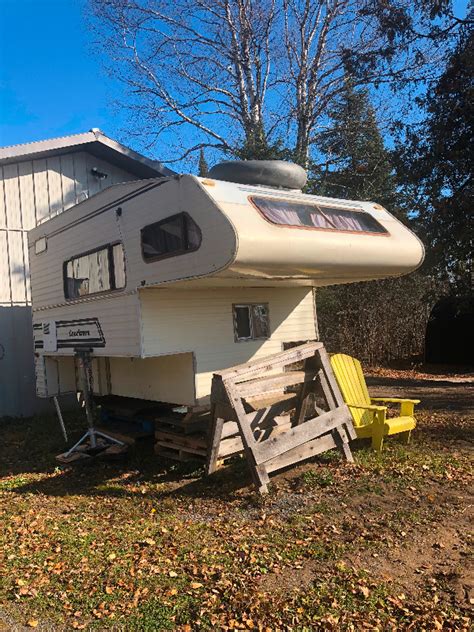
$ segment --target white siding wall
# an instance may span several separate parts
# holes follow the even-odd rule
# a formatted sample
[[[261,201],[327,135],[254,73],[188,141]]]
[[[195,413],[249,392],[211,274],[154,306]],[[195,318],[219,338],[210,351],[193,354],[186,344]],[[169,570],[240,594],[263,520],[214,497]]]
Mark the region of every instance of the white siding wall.
[[[111,393],[117,395],[172,403],[193,404],[194,400],[194,361],[192,353],[141,359],[137,358],[110,358]]]
[[[27,239],[27,231],[43,221],[59,213],[87,197],[113,184],[136,179],[136,177],[85,152],[77,152],[45,159],[19,162],[0,167],[0,418],[5,415],[19,416],[33,414],[42,409],[42,405],[35,397],[33,355],[31,337],[31,302]],[[90,172],[93,167],[108,174],[106,179],[98,180]],[[41,383],[42,369],[39,365],[38,370],[39,378],[38,387],[40,391],[45,390]]]
[[[283,342],[287,342],[316,339],[316,330],[313,293],[309,288],[231,288],[215,290],[191,290],[153,289],[140,291],[142,318],[142,348],[145,356],[174,353],[194,352],[196,365],[196,397],[202,402],[209,394],[213,372],[259,357],[281,351]],[[232,304],[268,302],[271,333],[270,340],[234,342]]]
[[[41,323],[48,320],[66,320],[98,318],[106,343],[105,348],[97,348],[93,351],[95,356],[105,356],[140,357],[140,328],[137,294],[116,294],[104,298],[87,300],[75,303],[67,308],[60,306],[33,312],[33,323]],[[73,355],[73,349],[63,349],[55,353],[55,355]],[[34,339],[42,340],[42,334],[37,332]]]

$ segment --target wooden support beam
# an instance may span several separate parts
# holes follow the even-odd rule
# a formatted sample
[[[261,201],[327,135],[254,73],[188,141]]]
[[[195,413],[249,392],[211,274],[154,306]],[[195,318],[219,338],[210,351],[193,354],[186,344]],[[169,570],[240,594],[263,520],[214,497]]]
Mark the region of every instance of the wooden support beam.
[[[268,439],[267,441],[256,445],[253,449],[254,457],[257,464],[261,464],[292,449],[328,432],[329,431],[344,423],[348,410],[345,406],[313,418],[298,426],[297,426],[280,436]]]
[[[289,371],[284,373],[257,378],[244,382],[238,383],[240,397],[254,396],[271,391],[298,384],[313,381],[317,374],[315,372],[311,373],[306,373],[302,371]]]
[[[206,474],[211,475],[217,468],[217,464],[219,451],[224,423],[224,419],[220,413],[220,404],[211,404],[211,421],[212,425],[211,430],[211,442],[208,450],[206,462]]]
[[[329,450],[338,447],[331,433],[329,433],[306,443],[302,445],[298,446],[287,452],[274,458],[265,464],[267,472],[270,473],[288,466],[318,455]]]
[[[222,380],[233,379],[237,381],[245,379],[255,373],[268,370],[274,370],[305,359],[315,354],[315,352],[323,347],[323,343],[315,342],[311,342],[285,351],[248,362],[222,371],[217,374]]]

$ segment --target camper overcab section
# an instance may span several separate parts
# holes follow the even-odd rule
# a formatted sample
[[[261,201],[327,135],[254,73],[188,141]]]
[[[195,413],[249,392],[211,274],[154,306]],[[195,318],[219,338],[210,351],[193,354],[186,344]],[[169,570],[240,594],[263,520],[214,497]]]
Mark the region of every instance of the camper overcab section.
[[[423,247],[415,235],[378,204],[305,195],[301,191],[184,175],[115,185],[42,224],[29,233],[34,333],[38,395],[47,397],[78,390],[75,357],[78,349],[90,349],[92,357],[94,392],[190,406],[208,402],[212,375],[215,371],[282,350],[284,345],[318,338],[315,298],[317,287],[401,275],[416,269],[423,260]]]

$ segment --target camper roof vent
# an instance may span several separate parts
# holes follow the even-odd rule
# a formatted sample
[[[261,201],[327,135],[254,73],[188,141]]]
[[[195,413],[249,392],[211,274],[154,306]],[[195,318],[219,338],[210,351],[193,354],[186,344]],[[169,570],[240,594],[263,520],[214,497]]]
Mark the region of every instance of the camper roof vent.
[[[295,163],[278,160],[250,160],[246,161],[226,161],[218,164],[210,169],[208,176],[214,179],[243,184],[273,187],[281,189],[302,189],[306,183],[307,179],[307,175],[304,169]]]

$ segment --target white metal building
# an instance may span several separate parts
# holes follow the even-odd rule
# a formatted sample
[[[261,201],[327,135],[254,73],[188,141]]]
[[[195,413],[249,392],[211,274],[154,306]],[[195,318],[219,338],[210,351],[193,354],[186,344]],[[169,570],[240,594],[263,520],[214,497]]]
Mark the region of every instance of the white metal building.
[[[146,158],[104,135],[100,130],[94,129],[85,133],[48,140],[0,148],[0,416],[27,416],[44,409],[44,401],[36,399],[31,318],[27,231],[44,221],[112,185],[127,181],[173,174],[160,163]]]

